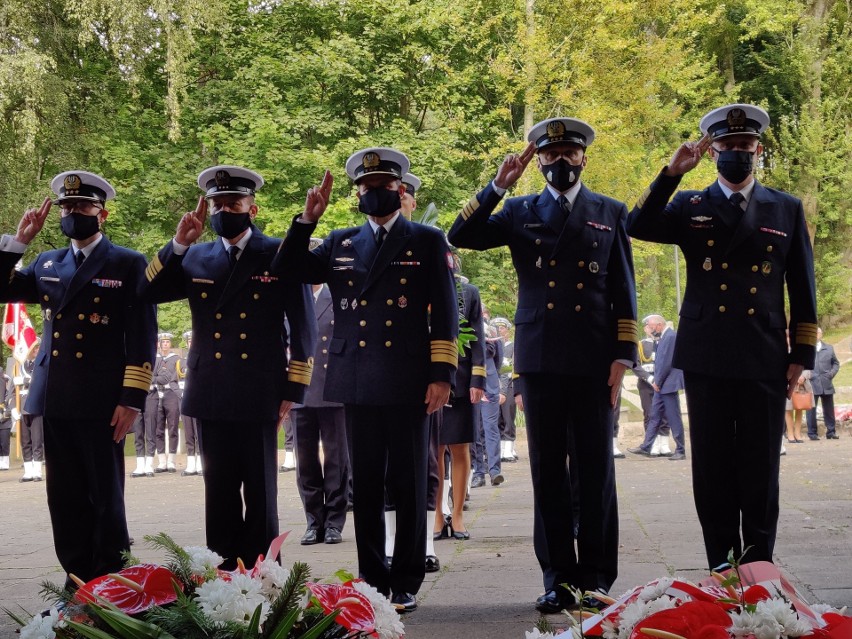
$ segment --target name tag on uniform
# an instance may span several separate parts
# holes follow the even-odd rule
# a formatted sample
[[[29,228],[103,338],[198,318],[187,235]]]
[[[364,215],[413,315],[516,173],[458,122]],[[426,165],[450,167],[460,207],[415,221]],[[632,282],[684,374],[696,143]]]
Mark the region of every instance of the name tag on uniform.
[[[41,276],[39,279],[42,281],[57,282],[61,282],[60,278],[56,277],[51,277]]]
[[[121,280],[105,279],[100,278],[96,278],[92,280],[92,284],[100,287],[107,288],[118,288],[122,287],[123,283]]]
[[[349,271],[354,269],[354,266],[333,266],[333,271]]]
[[[523,225],[523,228],[527,229],[530,228],[541,228],[545,226],[543,223],[528,223]]]
[[[205,284],[211,284],[211,285],[215,283],[214,280],[201,278],[192,278],[192,283]]]

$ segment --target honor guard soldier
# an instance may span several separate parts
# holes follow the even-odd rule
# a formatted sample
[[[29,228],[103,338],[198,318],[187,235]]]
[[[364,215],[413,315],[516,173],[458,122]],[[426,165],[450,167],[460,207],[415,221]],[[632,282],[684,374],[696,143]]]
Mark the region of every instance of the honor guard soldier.
[[[224,567],[234,569],[238,557],[252,562],[279,533],[277,498],[277,423],[294,402],[302,401],[311,376],[316,327],[309,288],[271,272],[271,262],[280,243],[263,235],[253,223],[258,210],[254,194],[264,184],[260,174],[235,166],[217,166],[203,170],[197,181],[204,193],[195,210],[181,217],[175,236],[149,264],[142,293],[146,300],[159,303],[188,298],[193,322],[192,343],[185,366],[191,381],[182,398],[182,413],[195,418],[203,435],[202,455],[204,466],[206,535],[208,547],[225,557]],[[219,237],[211,242],[193,244],[202,235],[209,202],[211,227]]]
[[[156,449],[156,437],[157,421],[159,412],[160,396],[156,381],[163,366],[163,358],[158,351],[155,358],[150,385],[146,396],[142,414],[136,417],[132,429],[136,456],[137,466],[130,474],[131,478],[154,477],[154,457]],[[153,346],[157,350],[159,341]]]
[[[113,188],[103,177],[84,171],[65,171],[50,182],[57,199],[45,198],[40,208],[25,211],[14,237],[5,234],[0,242],[0,265],[7,275],[0,277],[0,300],[41,304],[44,327],[43,342],[35,365],[25,411],[43,416],[46,463],[50,470],[46,483],[56,554],[64,570],[85,581],[123,568],[122,552],[130,550],[124,503],[124,438],[144,404],[155,354],[156,322],[154,306],[141,303],[136,296],[138,281],[144,280],[145,258],[139,253],[112,244],[100,230],[109,214],[104,204],[116,195]],[[52,203],[59,206],[61,231],[72,240],[69,247],[43,252],[19,271],[14,266],[45,223]],[[66,587],[77,588],[69,578]]]
[[[420,179],[415,175],[409,172],[404,174],[402,181],[405,191],[401,196],[401,213],[410,221],[412,218],[413,213],[417,206],[416,201],[416,191],[421,188],[422,183]]]
[[[184,476],[194,476],[202,474],[201,450],[201,438],[196,418],[186,415],[181,415],[181,420],[183,424],[186,445],[187,463],[186,469],[180,474]],[[183,333],[186,349],[184,354],[180,359],[177,366],[179,393],[182,398],[186,391],[187,384],[189,383],[187,362],[192,340],[192,331],[188,330]]]
[[[158,335],[159,348],[161,359],[161,366],[155,373],[154,379],[159,395],[159,404],[157,413],[156,434],[156,442],[158,457],[158,465],[155,469],[156,473],[168,472],[172,473],[176,472],[175,455],[177,451],[179,440],[180,398],[177,367],[180,356],[172,351],[173,334],[165,332]],[[168,431],[168,440],[165,439]]]
[[[816,313],[813,257],[801,202],[791,195],[759,184],[752,173],[763,151],[759,138],[770,122],[765,110],[748,104],[733,104],[710,111],[700,122],[703,139],[683,144],[634,207],[628,222],[628,232],[637,239],[680,246],[686,260],[688,278],[675,345],[673,365],[683,370],[690,427],[694,497],[711,569],[726,562],[730,551],[744,562],[772,561],[779,509],[779,456],[784,425],[785,397],[789,397],[803,370],[813,365],[816,339]],[[717,167],[718,179],[703,191],[676,191],[683,175],[693,169],[707,152]],[[789,354],[786,340],[785,283],[789,302]]]
[[[358,188],[359,210],[368,217],[363,226],[333,231],[317,249],[309,250],[309,238],[327,205],[333,177],[327,171],[320,186],[308,190],[305,211],[294,220],[279,253],[276,267],[284,273],[294,273],[312,283],[328,282],[335,310],[335,327],[330,343],[325,400],[344,403],[353,442],[352,464],[355,529],[360,576],[387,596],[400,612],[416,608],[416,596],[425,575],[426,485],[428,442],[428,417],[447,402],[458,356],[457,349],[458,316],[451,257],[443,234],[437,229],[413,223],[401,215],[402,179],[410,164],[405,155],[389,148],[372,148],[356,152],[347,160],[346,169]],[[389,568],[385,559],[383,516],[386,484],[396,507],[397,533],[393,560]]]
[[[588,190],[579,178],[587,163],[586,148],[594,141],[594,129],[581,120],[560,117],[539,122],[531,129],[524,153],[507,155],[492,183],[468,202],[447,236],[453,246],[482,250],[508,245],[519,280],[518,306],[514,320],[516,347],[514,361],[525,412],[535,501],[534,546],[542,570],[545,592],[535,603],[540,612],[553,613],[576,603],[563,583],[585,591],[607,592],[617,576],[618,526],[613,455],[612,411],[625,370],[636,358],[636,315],[632,256],[625,228],[626,208],[622,203]],[[516,182],[537,152],[537,165],[548,183],[543,193],[507,199],[499,212],[493,214],[507,190]],[[571,459],[571,473],[579,473],[581,523],[576,554],[573,539],[572,491],[566,461],[573,437],[577,455]],[[596,597],[587,597],[586,607],[599,607]]]

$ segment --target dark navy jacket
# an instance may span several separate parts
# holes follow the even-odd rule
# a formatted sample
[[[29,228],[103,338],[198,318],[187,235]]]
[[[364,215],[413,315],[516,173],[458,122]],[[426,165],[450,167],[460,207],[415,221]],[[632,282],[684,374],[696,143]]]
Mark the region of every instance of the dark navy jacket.
[[[665,329],[657,345],[654,369],[654,382],[659,388],[661,393],[675,393],[684,388],[683,381],[683,371],[672,366],[677,332],[671,329]]]
[[[476,340],[470,342],[463,355],[459,356],[458,367],[456,374],[453,393],[454,397],[462,397],[469,401],[469,388],[476,388],[484,389],[486,380],[485,359],[485,340],[481,302],[478,288],[468,282],[459,282],[461,293],[459,300],[459,316],[465,318]]]
[[[182,402],[182,414],[201,419],[231,421],[276,420],[282,400],[301,402],[311,377],[316,333],[316,323],[310,289],[293,280],[271,274],[271,263],[280,242],[265,236],[252,225],[253,234],[231,273],[228,256],[221,240],[191,245],[183,256],[175,254],[171,240],[149,264],[141,293],[146,300],[159,303],[188,298],[192,316],[192,341],[185,366],[193,382],[185,387]],[[285,317],[290,327],[289,335],[285,323]]]
[[[469,201],[447,235],[449,240],[456,247],[484,250],[504,245],[509,247],[519,281],[518,307],[515,315],[516,345],[514,368],[516,373],[552,373],[589,376],[608,375],[611,362],[617,359],[636,360],[636,306],[631,248],[625,229],[626,209],[624,204],[595,193],[582,186],[566,223],[562,225],[563,214],[557,202],[547,190],[539,194],[507,199],[499,212],[492,214],[502,199],[490,185]]]
[[[681,180],[661,173],[636,204],[628,220],[627,228],[630,235],[640,240],[679,245],[686,261],[688,281],[681,309],[673,365],[680,369],[709,375],[745,379],[775,379],[785,375],[789,362],[809,368],[813,365],[816,340],[816,310],[813,257],[801,201],[788,194],[755,183],[747,210],[740,213],[731,206],[717,182],[702,191],[680,191],[669,201]],[[789,297],[789,328],[791,348],[789,355],[785,333],[788,323],[785,308],[785,280]]]
[[[141,303],[137,297],[138,283],[144,279],[145,259],[141,254],[113,244],[104,236],[80,268],[76,268],[73,250],[69,247],[42,253],[19,271],[13,270],[21,255],[13,252],[0,251],[0,302],[40,303],[44,322],[42,343],[36,360],[25,409],[28,413],[56,419],[78,420],[111,418],[117,404],[142,409],[150,386],[156,345],[156,315],[153,305]]]

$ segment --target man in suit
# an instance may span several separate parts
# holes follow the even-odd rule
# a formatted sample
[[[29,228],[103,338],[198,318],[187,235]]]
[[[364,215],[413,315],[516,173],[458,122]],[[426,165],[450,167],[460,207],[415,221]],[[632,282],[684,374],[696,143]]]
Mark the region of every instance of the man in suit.
[[[410,166],[405,154],[385,147],[360,150],[347,159],[346,170],[358,188],[359,210],[368,217],[363,226],[333,231],[317,249],[309,250],[308,241],[327,204],[333,180],[327,171],[321,185],[309,190],[304,212],[294,220],[280,250],[276,266],[279,271],[293,273],[311,283],[328,282],[335,311],[335,327],[329,350],[325,400],[344,403],[351,437],[355,531],[360,575],[380,592],[391,595],[393,605],[402,612],[416,609],[416,597],[425,574],[426,486],[428,443],[428,416],[447,404],[457,362],[458,314],[452,272],[452,256],[440,230],[408,221],[401,213],[402,178]],[[386,484],[396,508],[397,531],[392,564],[386,564],[384,514]]]
[[[165,332],[158,335],[159,350],[161,358],[161,365],[155,373],[154,380],[159,396],[159,402],[156,420],[156,432],[155,437],[158,456],[158,466],[154,469],[154,473],[176,472],[175,456],[177,451],[179,439],[178,429],[180,417],[180,399],[177,368],[179,359],[179,355],[172,350],[173,334]]]
[[[688,282],[681,308],[673,365],[683,370],[690,426],[694,497],[703,532],[708,563],[712,569],[726,562],[730,550],[744,561],[772,561],[779,508],[779,469],[786,397],[790,396],[804,368],[812,367],[816,340],[816,310],[812,252],[801,202],[788,194],[760,185],[752,173],[763,150],[759,137],[769,124],[768,114],[754,105],[734,104],[712,110],[699,123],[704,136],[699,142],[685,142],[635,205],[628,222],[628,232],[637,239],[680,246],[688,268]],[[708,150],[719,179],[703,191],[675,191],[683,175],[696,167]],[[790,353],[786,343],[785,281],[789,300]]]
[[[646,319],[652,335],[660,340],[657,345],[652,386],[654,394],[650,419],[643,443],[639,447],[628,449],[630,453],[652,457],[653,448],[659,438],[664,418],[669,422],[676,445],[676,451],[668,458],[673,461],[685,460],[685,449],[684,428],[681,416],[679,397],[679,391],[683,389],[683,372],[672,365],[676,335],[674,329],[668,327],[664,318],[660,315],[651,315]]]
[[[311,377],[316,327],[309,289],[294,281],[271,273],[271,262],[280,243],[263,235],[253,223],[258,210],[254,194],[264,183],[260,175],[243,167],[217,166],[202,170],[197,183],[204,192],[195,211],[181,217],[175,236],[149,264],[141,294],[146,300],[159,303],[188,298],[193,322],[193,339],[186,366],[192,381],[182,400],[182,413],[197,418],[202,434],[207,545],[225,558],[224,567],[233,570],[239,557],[248,563],[265,551],[279,531],[277,496],[277,424],[295,402],[302,401]],[[211,242],[194,244],[201,235],[210,199],[210,225],[219,237]]]
[[[647,433],[652,416],[653,408],[653,400],[656,392],[653,387],[654,377],[654,363],[658,341],[654,336],[648,323],[651,315],[643,319],[643,329],[645,336],[638,344],[638,352],[639,360],[632,370],[637,378],[637,387],[643,412],[643,432]],[[652,456],[662,456],[669,457],[673,454],[670,449],[668,438],[671,431],[664,413],[657,429],[657,436],[653,442],[650,452]]]
[[[323,397],[328,359],[329,342],[332,336],[334,321],[331,293],[325,285],[313,285],[313,296],[319,337],[314,356],[314,373],[303,403],[291,411],[296,458],[296,478],[307,521],[307,529],[299,542],[304,546],[323,542],[330,544],[340,543],[346,518],[349,477],[349,458],[344,408],[340,403],[324,401]],[[320,461],[320,444],[324,453]]]
[[[21,270],[14,270],[24,251],[41,230],[51,208],[51,199],[46,197],[40,208],[25,211],[15,236],[4,235],[0,244],[0,266],[6,274],[0,278],[0,300],[41,304],[44,323],[43,343],[35,364],[25,410],[43,417],[47,468],[47,494],[57,556],[64,570],[85,581],[122,568],[122,552],[130,550],[124,503],[124,438],[143,405],[150,382],[156,336],[155,307],[140,302],[136,294],[138,282],[144,279],[145,259],[141,254],[112,244],[100,230],[109,214],[104,204],[115,196],[114,188],[102,177],[85,171],[67,171],[56,176],[50,184],[61,212],[60,227],[71,243],[69,247],[43,252]],[[66,587],[77,588],[69,578]]]
[[[493,319],[492,324],[497,328],[498,334],[503,344],[503,358],[499,372],[500,388],[500,413],[499,426],[501,442],[501,462],[516,462],[518,458],[514,448],[516,433],[515,421],[517,408],[514,399],[513,367],[514,349],[514,342],[511,335],[511,324],[508,319],[501,317]]]
[[[624,225],[627,212],[624,204],[588,190],[579,178],[588,160],[585,151],[594,140],[594,129],[578,119],[558,117],[540,122],[530,130],[528,147],[519,155],[507,155],[491,184],[468,202],[449,233],[449,241],[458,247],[482,250],[508,245],[519,280],[519,299],[515,317],[516,343],[514,366],[525,412],[535,504],[534,544],[546,591],[535,603],[540,612],[553,613],[576,603],[570,592],[559,585],[566,583],[583,591],[608,591],[617,576],[618,524],[613,453],[612,411],[625,369],[631,367],[636,357],[636,313],[632,256]],[[493,214],[508,189],[516,182],[537,152],[537,164],[548,184],[543,193],[507,199],[501,211]],[[575,552],[573,540],[572,488],[566,461],[573,438],[577,454],[571,458],[572,474],[577,471],[582,522]],[[589,606],[602,606],[601,602],[589,596]]]
[[[817,429],[816,410],[817,400],[822,400],[824,421],[826,428],[826,439],[839,439],[835,429],[836,423],[834,405],[834,397],[835,391],[832,380],[838,373],[840,365],[832,346],[822,341],[822,329],[818,327],[815,361],[813,370],[806,371],[805,375],[812,383],[814,395],[814,407],[807,412],[807,418],[808,438],[813,441],[819,439]]]
[[[184,476],[196,476],[202,474],[201,448],[201,437],[196,419],[187,415],[181,415],[181,420],[183,424],[186,444],[187,462],[186,469],[180,474]],[[177,374],[179,394],[182,399],[189,381],[187,364],[188,353],[191,348],[192,338],[192,330],[183,332],[183,336],[186,346],[186,350],[177,365]]]

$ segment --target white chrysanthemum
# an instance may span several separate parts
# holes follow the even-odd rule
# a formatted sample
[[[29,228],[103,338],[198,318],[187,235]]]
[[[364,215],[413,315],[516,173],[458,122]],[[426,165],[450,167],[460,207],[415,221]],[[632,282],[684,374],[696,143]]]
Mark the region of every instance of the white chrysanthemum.
[[[385,596],[376,589],[363,581],[355,581],[351,584],[355,590],[368,598],[374,612],[374,623],[379,639],[399,639],[404,636],[404,626],[399,615]]]
[[[204,614],[214,622],[223,622],[230,621],[248,624],[257,607],[261,605],[261,624],[270,612],[270,606],[262,592],[260,582],[246,575],[235,574],[230,581],[219,579],[208,581],[201,585],[196,591],[196,596],[199,606]]]
[[[750,613],[746,611],[740,612],[731,612],[730,616],[732,620],[732,624],[729,629],[729,632],[736,637],[744,637],[753,634],[758,623],[756,618]]]
[[[191,569],[194,575],[201,576],[215,569],[224,561],[223,557],[211,550],[205,547],[195,546],[184,547],[184,551],[189,555],[191,564]]]
[[[644,587],[637,597],[641,601],[650,601],[663,596],[668,589],[673,584],[674,579],[670,577],[665,577],[659,579]]]
[[[795,610],[788,601],[781,598],[772,598],[758,602],[756,606],[756,614],[762,618],[773,619],[780,627],[780,632],[783,637],[797,637],[809,634],[811,630],[810,624],[800,619]]]
[[[43,616],[40,614],[35,615],[27,624],[20,629],[20,639],[55,639],[56,636],[55,627],[63,625],[59,618],[59,612],[56,608],[52,607],[47,615]]]
[[[665,610],[675,608],[677,604],[676,599],[664,595],[650,601],[644,601],[638,600],[628,605],[620,612],[617,622],[604,622],[604,638],[609,639],[625,639],[630,637],[636,624],[652,614]]]
[[[831,612],[836,613],[839,611],[831,605],[827,604],[818,603],[810,606],[811,610],[817,615],[821,617],[824,613]]]
[[[549,632],[543,633],[537,628],[533,628],[533,631],[525,631],[525,639],[553,639],[554,635]]]
[[[290,570],[283,567],[276,561],[269,559],[265,559],[260,566],[260,572],[261,590],[270,602],[273,602],[279,595],[290,576]]]

